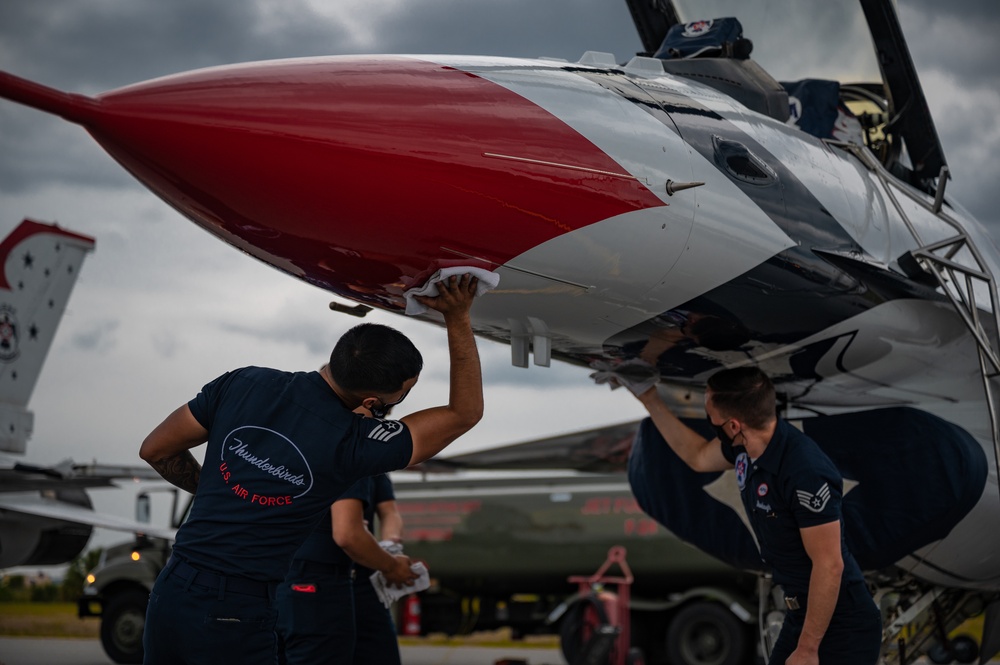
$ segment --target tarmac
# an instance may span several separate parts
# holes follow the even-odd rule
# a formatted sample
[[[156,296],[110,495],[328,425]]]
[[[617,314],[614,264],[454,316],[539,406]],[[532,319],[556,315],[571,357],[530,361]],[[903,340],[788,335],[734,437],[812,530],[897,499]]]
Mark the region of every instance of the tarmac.
[[[567,665],[558,649],[457,646],[414,646],[406,645],[401,647],[402,665],[493,665],[506,659],[510,665]],[[0,638],[0,665],[115,665],[104,652],[98,639]]]

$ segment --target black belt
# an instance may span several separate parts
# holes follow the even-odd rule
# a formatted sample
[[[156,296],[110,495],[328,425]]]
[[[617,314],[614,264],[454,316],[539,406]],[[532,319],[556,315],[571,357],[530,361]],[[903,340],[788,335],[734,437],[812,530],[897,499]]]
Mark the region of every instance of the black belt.
[[[354,577],[355,571],[353,563],[333,564],[319,562],[307,560],[299,560],[294,562],[292,568],[305,574],[324,574],[338,576]]]
[[[872,600],[871,594],[868,590],[867,585],[862,581],[853,581],[846,584],[841,587],[838,595],[837,606],[850,602],[856,602],[860,600]],[[807,594],[803,592],[798,592],[793,594],[786,594],[784,600],[787,609],[793,611],[805,608],[807,604]]]
[[[221,575],[196,568],[177,556],[172,555],[166,567],[170,568],[169,574],[185,581],[189,584],[195,584],[212,590],[227,591],[241,594],[266,598],[273,598],[275,585],[242,577]]]

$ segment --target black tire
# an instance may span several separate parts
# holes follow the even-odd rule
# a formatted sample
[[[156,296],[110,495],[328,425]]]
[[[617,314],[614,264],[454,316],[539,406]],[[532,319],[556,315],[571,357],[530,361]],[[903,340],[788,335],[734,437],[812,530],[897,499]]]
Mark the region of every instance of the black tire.
[[[980,654],[979,646],[975,639],[967,635],[959,635],[951,640],[952,651],[956,661],[962,664],[971,664],[977,661]]]
[[[680,609],[670,621],[666,643],[668,661],[673,664],[696,665],[741,665],[746,657],[747,632],[744,625],[726,608],[714,602],[697,602]]]
[[[626,665],[646,665],[646,660],[643,651],[637,647],[631,647],[626,654]]]
[[[572,604],[563,617],[560,626],[560,645],[563,656],[568,663],[576,663],[582,655],[588,642],[601,625],[607,624],[607,618],[602,604],[593,596],[586,596]]]
[[[104,608],[100,631],[102,644],[107,654],[114,662],[122,664],[142,664],[144,655],[142,637],[149,592],[132,589],[114,595]]]

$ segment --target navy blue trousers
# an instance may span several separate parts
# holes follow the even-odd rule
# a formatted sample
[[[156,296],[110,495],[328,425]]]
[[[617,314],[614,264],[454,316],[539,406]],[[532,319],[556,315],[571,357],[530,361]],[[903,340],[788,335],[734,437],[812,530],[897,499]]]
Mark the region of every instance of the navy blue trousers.
[[[272,665],[275,657],[274,625],[275,621],[274,586],[204,573],[200,574],[186,567],[182,568],[184,578],[173,560],[159,575],[150,595],[143,636],[144,665],[217,665],[221,663],[239,663],[243,665]]]
[[[355,627],[352,570],[350,566],[305,569],[301,563],[296,562],[277,591],[278,620],[276,626],[279,665],[351,665],[354,661]]]
[[[819,652],[819,665],[876,665],[881,647],[882,625],[881,614],[863,582],[842,587],[833,617],[820,645]],[[784,665],[786,660],[796,648],[806,614],[806,608],[804,604],[801,609],[787,612],[782,628],[767,665]],[[799,595],[800,603],[803,597]]]
[[[396,631],[390,612],[380,601],[368,577],[372,571],[359,571],[354,588],[354,603],[356,622],[355,665],[397,665],[401,663]]]

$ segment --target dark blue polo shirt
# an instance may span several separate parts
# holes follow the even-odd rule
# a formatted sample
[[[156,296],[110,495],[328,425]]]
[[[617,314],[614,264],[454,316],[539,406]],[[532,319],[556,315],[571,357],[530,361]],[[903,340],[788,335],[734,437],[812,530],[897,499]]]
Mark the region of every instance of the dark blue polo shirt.
[[[340,547],[336,543],[333,536],[333,524],[328,513],[309,535],[293,556],[295,561],[308,561],[337,566],[347,565],[354,562],[349,555]],[[346,499],[356,499],[362,502],[362,512],[366,515],[371,504],[372,484],[372,478],[367,477],[358,481],[346,492],[336,500],[340,501]]]
[[[734,465],[743,504],[757,538],[763,560],[772,567],[775,583],[780,584],[788,595],[804,594],[808,592],[812,564],[801,539],[800,529],[836,521],[841,521],[841,546],[844,568],[841,585],[864,580],[861,570],[846,547],[841,511],[842,491],[842,476],[833,463],[814,441],[780,418],[775,432],[764,452],[755,462],[750,460],[744,447],[722,445],[723,456]]]
[[[197,421],[209,431],[205,460],[189,519],[179,528],[174,551],[192,564],[203,569],[270,582],[280,582],[289,568],[293,554],[321,519],[329,521],[330,505],[361,478],[407,467],[413,451],[409,430],[400,422],[365,418],[348,410],[318,372],[284,372],[267,368],[249,367],[230,372],[207,384],[188,405]]]

